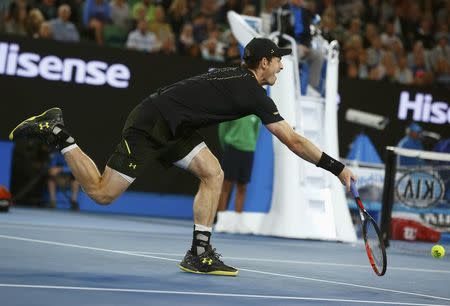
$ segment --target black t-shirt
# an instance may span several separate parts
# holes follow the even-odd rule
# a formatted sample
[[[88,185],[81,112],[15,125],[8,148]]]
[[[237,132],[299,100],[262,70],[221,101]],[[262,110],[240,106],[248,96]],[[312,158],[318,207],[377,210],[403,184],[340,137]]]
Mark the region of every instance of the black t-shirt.
[[[179,135],[187,130],[196,129],[226,121],[237,119],[248,115],[254,114],[260,118],[263,124],[273,123],[283,120],[273,100],[267,96],[263,87],[259,85],[251,70],[239,67],[215,69],[205,74],[189,78],[158,90],[158,96],[152,101],[169,125],[173,135]]]

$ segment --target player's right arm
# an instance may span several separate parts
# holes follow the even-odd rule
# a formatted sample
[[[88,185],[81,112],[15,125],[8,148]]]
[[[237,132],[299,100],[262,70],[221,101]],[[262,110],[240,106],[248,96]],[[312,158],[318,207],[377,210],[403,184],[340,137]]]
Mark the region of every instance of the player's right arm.
[[[268,124],[266,126],[273,135],[274,135],[293,152],[298,156],[305,160],[310,162],[314,164],[318,163],[322,155],[322,151],[316,146],[306,138],[296,133],[293,129],[285,120],[282,120],[277,122]]]
[[[327,170],[328,170],[338,176],[344,186],[345,185],[349,191],[350,189],[350,182],[352,179],[356,181],[356,177],[347,167],[343,167],[337,174],[334,167],[323,167],[322,162],[329,163],[330,161],[333,163],[340,163],[324,154],[321,150],[306,138],[296,133],[293,128],[284,120],[283,120],[265,125],[273,135],[274,135],[294,153],[301,158]]]

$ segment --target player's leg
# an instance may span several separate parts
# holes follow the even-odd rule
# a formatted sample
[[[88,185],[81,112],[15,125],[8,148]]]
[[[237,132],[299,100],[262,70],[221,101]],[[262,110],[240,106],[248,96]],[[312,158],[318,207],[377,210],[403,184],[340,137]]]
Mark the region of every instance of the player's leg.
[[[39,115],[31,117],[23,121],[13,129],[9,136],[10,140],[14,140],[21,137],[28,138],[39,138],[56,147],[61,150],[74,176],[92,199],[101,204],[108,204],[128,188],[132,181],[126,179],[126,177],[108,167],[101,176],[96,166],[90,158],[85,154],[81,150],[75,143],[74,138],[70,136],[64,128],[64,123],[61,109],[57,108],[52,108]]]
[[[238,274],[237,269],[226,265],[219,259],[220,255],[211,247],[210,242],[212,226],[220,195],[223,181],[223,172],[217,159],[206,146],[201,149],[189,163],[186,169],[195,175],[200,179],[200,184],[199,189],[194,199],[194,229],[192,246],[180,264],[180,268],[187,272],[218,275],[235,276]]]
[[[127,180],[117,171],[107,166],[106,165],[105,170],[102,175],[95,164],[79,147],[75,147],[64,154],[65,159],[71,170],[74,177],[82,187],[89,197],[99,204],[105,205],[109,204],[119,196],[132,184]]]
[[[217,159],[206,146],[194,157],[189,166],[188,170],[200,179],[199,189],[194,199],[194,220],[195,224],[200,224],[208,227],[212,226],[213,221],[217,208],[223,181],[223,172]]]

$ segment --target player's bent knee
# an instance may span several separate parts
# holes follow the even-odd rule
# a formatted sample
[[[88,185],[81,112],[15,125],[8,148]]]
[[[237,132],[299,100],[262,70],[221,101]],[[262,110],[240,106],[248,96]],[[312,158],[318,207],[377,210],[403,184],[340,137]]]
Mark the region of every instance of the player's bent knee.
[[[92,192],[88,194],[92,200],[93,199],[97,204],[102,205],[108,205],[112,203],[112,202],[117,198],[113,196],[105,193],[103,192]]]
[[[95,200],[97,204],[103,205],[105,206],[111,204],[114,200],[114,198],[105,196],[101,197],[100,197]]]
[[[224,178],[224,174],[223,170],[219,167],[218,168],[212,169],[206,173],[204,177],[201,178],[202,181],[209,185],[220,186],[221,188]]]

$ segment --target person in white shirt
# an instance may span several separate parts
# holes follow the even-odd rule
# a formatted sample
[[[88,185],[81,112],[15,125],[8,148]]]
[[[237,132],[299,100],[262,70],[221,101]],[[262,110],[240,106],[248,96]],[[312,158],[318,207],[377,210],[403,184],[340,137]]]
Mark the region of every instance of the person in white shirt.
[[[148,24],[146,20],[142,19],[143,20],[138,21],[136,30],[129,33],[126,45],[127,48],[141,51],[150,52],[158,52],[161,48],[161,44],[158,39],[154,32],[148,32]]]
[[[69,5],[65,4],[58,7],[58,17],[50,21],[51,26],[53,34],[53,39],[60,41],[77,42],[80,40],[80,37],[77,29],[73,23],[69,21],[71,14],[71,9]]]

